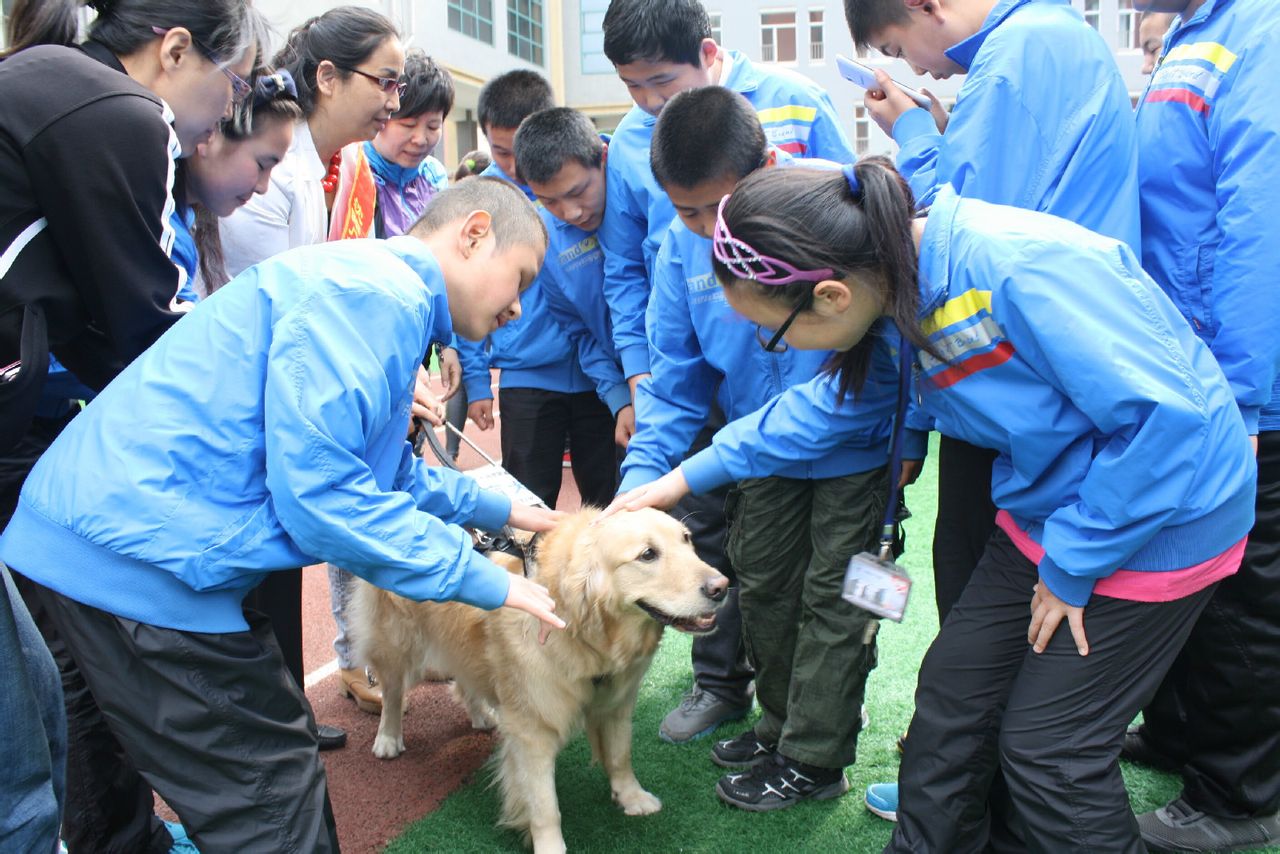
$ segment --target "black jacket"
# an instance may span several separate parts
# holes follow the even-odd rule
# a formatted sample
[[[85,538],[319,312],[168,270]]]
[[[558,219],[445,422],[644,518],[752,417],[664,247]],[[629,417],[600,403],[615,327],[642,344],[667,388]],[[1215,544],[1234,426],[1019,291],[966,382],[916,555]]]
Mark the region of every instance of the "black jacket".
[[[169,108],[153,93],[127,76],[117,59],[100,44],[90,43],[79,49],[49,46],[29,48],[0,63],[0,454],[7,452],[27,428],[47,372],[50,350],[84,383],[99,390],[181,316],[171,309],[182,275],[170,259],[175,163],[180,151]]]

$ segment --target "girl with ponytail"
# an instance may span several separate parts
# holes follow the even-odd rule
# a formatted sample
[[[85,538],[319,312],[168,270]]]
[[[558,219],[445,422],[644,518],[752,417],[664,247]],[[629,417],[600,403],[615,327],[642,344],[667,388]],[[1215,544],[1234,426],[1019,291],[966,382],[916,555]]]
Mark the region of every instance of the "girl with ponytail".
[[[959,198],[947,186],[924,216],[914,218],[910,192],[887,162],[867,160],[838,173],[800,169],[761,171],[743,180],[722,204],[713,243],[715,273],[735,311],[781,333],[791,347],[840,350],[828,376],[791,388],[756,413],[727,426],[707,450],[661,480],[618,498],[616,509],[669,505],[688,491],[688,473],[735,465],[725,454],[768,460],[783,442],[797,460],[824,452],[853,418],[853,401],[866,370],[867,331],[889,318],[913,346],[916,402],[941,432],[998,452],[991,494],[1000,514],[987,550],[923,662],[899,779],[898,825],[887,851],[934,852],[981,849],[987,836],[990,780],[1002,768],[1016,821],[1030,850],[1143,851],[1117,762],[1125,728],[1154,692],[1219,580],[1236,572],[1252,522],[1256,467],[1244,424],[1215,359],[1124,244],[1049,215]]]

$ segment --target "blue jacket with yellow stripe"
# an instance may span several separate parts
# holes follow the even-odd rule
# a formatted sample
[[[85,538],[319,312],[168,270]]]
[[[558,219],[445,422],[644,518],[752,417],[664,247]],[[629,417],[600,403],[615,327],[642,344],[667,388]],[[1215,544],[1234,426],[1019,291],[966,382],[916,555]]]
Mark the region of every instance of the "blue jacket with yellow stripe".
[[[614,339],[626,377],[649,372],[649,359],[644,322],[655,256],[676,213],[667,196],[652,174],[648,157],[656,118],[633,106],[614,132],[607,163],[607,206],[599,237],[605,252],[605,294],[613,319]],[[728,50],[721,85],[742,94],[755,108],[770,144],[796,157],[822,158],[840,163],[852,162],[854,153],[827,92],[799,74],[782,69],[757,69],[744,54]]]
[[[922,328],[946,361],[918,353],[916,384],[921,404],[944,433],[999,452],[992,474],[992,499],[1046,550],[1038,572],[1058,597],[1075,606],[1087,604],[1095,581],[1117,570],[1168,571],[1204,562],[1238,542],[1252,527],[1256,465],[1243,422],[1217,362],[1125,245],[1055,217],[958,197],[946,187],[937,196],[928,219],[919,255]],[[759,463],[752,476],[768,476],[771,458],[753,452],[786,441],[798,455],[819,456],[862,421],[856,405],[837,403],[830,377],[789,389],[755,414],[721,429],[710,448],[683,464],[690,485],[714,486],[696,476],[705,456],[733,454]],[[1092,281],[1088,299],[1079,299],[1078,281]]]
[[[1143,266],[1168,293],[1213,352],[1225,372],[1250,432],[1280,429],[1280,335],[1275,327],[1280,316],[1280,289],[1275,280],[1280,264],[1280,241],[1276,233],[1274,191],[1280,155],[1280,117],[1275,108],[1274,60],[1280,48],[1280,18],[1270,0],[1207,0],[1189,20],[1179,22],[1166,39],[1165,53],[1140,103],[1137,118],[1140,139],[1139,176],[1141,185]]]
[[[1107,44],[1065,0],[998,0],[976,34],[949,48],[945,54],[967,71],[944,135],[939,133],[930,112],[916,107],[899,116],[892,135],[900,147],[896,161],[900,172],[907,178],[921,208],[930,204],[941,186],[948,183],[963,197],[1051,213],[1127,243],[1137,252],[1140,238],[1136,176],[1137,148],[1132,112],[1127,91]]]

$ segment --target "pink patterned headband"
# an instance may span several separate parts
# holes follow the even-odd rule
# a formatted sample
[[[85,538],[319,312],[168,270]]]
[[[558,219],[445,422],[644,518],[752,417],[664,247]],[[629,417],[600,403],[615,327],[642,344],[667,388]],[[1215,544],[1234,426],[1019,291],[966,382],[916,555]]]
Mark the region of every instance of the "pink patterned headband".
[[[717,211],[717,219],[713,233],[713,256],[740,279],[749,279],[765,285],[783,285],[801,281],[818,282],[835,277],[835,271],[829,268],[810,270],[801,270],[783,260],[761,254],[744,241],[734,237],[729,230],[724,218],[724,210],[730,196],[726,195],[722,198]],[[855,199],[861,195],[860,184],[855,171],[855,164],[849,164],[843,167],[842,172]]]

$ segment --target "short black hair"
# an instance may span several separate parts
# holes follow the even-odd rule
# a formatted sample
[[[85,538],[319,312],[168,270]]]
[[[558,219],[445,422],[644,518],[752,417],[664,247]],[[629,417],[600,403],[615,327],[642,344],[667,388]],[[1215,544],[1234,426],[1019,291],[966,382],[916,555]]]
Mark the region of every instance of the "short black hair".
[[[438,64],[421,49],[412,49],[406,53],[403,78],[407,85],[404,95],[400,99],[400,109],[394,114],[395,118],[414,118],[428,112],[440,112],[446,119],[454,104],[455,90],[453,79],[449,71]]]
[[[588,169],[599,168],[603,161],[604,145],[594,125],[586,115],[567,107],[557,107],[533,114],[524,120],[515,136],[514,149],[518,181],[525,183],[545,183],[555,178],[567,162],[574,161]]]
[[[615,66],[641,61],[658,62],[664,61],[697,66],[701,66],[701,47],[703,40],[711,38],[711,28],[709,16],[699,0],[612,0],[603,19],[604,53]]]
[[[657,181],[664,187],[692,188],[706,181],[729,175],[741,179],[762,166],[769,154],[769,144],[756,112],[742,95],[720,86],[709,86],[680,92],[668,102],[657,120],[650,149],[650,166]]]
[[[487,133],[490,128],[517,128],[526,117],[532,114],[556,106],[550,84],[542,75],[530,70],[519,69],[504,73],[486,83],[480,93],[477,106],[478,120],[482,132]]]
[[[909,18],[909,13],[903,0],[844,0],[846,20],[855,45],[864,48],[870,46],[870,40],[888,26],[905,24]]]

